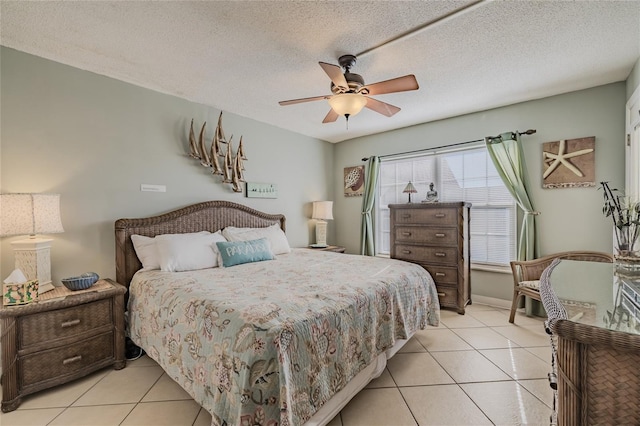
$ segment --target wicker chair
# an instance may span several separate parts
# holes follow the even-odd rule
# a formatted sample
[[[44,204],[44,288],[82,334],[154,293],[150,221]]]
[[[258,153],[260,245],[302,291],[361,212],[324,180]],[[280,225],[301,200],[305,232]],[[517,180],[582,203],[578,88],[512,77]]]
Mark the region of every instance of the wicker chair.
[[[539,281],[543,271],[551,264],[554,259],[563,259],[612,263],[613,259],[612,255],[602,252],[588,251],[569,251],[549,255],[537,259],[525,261],[510,261],[514,282],[513,298],[509,320],[510,323],[514,323],[515,315],[520,296],[527,296],[539,301],[541,301],[539,289]]]

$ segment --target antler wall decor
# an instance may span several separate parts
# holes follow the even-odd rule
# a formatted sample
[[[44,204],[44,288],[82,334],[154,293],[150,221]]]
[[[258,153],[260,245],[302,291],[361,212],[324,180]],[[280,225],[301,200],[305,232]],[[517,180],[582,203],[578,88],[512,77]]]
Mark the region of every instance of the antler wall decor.
[[[244,163],[247,159],[244,149],[241,135],[238,147],[234,157],[232,143],[233,134],[227,142],[222,127],[222,111],[219,116],[217,125],[211,145],[207,150],[204,137],[205,133],[206,121],[202,126],[197,143],[196,141],[192,118],[189,135],[190,157],[199,160],[202,166],[210,168],[213,175],[218,175],[222,176],[222,183],[230,183],[234,192],[243,192],[241,183],[245,182],[243,174],[244,170]],[[220,156],[223,160],[222,167],[220,164]],[[226,151],[222,146],[227,145]]]

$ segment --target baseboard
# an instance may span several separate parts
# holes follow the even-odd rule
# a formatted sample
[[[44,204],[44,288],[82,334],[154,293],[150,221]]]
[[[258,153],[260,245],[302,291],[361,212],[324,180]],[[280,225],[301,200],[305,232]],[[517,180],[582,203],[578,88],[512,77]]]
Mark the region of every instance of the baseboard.
[[[511,308],[512,301],[508,300],[472,294],[471,298],[473,303],[475,303],[487,305],[500,308],[509,309]]]

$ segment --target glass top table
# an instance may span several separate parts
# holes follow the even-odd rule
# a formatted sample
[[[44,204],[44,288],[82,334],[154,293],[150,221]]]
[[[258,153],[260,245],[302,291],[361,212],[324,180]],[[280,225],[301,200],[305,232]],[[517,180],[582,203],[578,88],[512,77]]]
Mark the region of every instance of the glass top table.
[[[551,289],[566,312],[566,319],[578,323],[602,328],[612,331],[617,331],[640,335],[640,277],[631,278],[614,274],[614,264],[609,263],[565,260],[561,260],[551,272],[549,278]]]

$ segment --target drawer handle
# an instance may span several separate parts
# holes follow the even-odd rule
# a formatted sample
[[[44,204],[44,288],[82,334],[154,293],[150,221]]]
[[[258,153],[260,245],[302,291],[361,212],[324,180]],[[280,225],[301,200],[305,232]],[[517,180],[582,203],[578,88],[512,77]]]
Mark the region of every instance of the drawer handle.
[[[440,257],[445,257],[446,255],[446,253],[441,252],[437,252],[436,251],[435,256]]]
[[[435,237],[441,238],[445,237],[445,234],[443,233],[438,233],[434,235],[437,236]]]
[[[446,295],[443,291],[442,293],[440,292],[436,293],[438,294],[438,297],[445,297]]]
[[[412,252],[409,250],[402,250],[403,254],[409,254]]]
[[[63,365],[67,365],[72,363],[80,361],[82,359],[82,355],[79,355],[63,360]]]
[[[61,327],[64,328],[71,327],[80,324],[80,319],[73,319],[75,320],[66,321],[61,324]]]
[[[402,232],[402,235],[407,236],[411,236],[411,232]]]
[[[402,218],[406,218],[405,219],[412,217],[411,216],[410,214],[404,214],[403,213]]]
[[[434,217],[441,218],[445,217],[445,214],[443,213],[439,213],[434,215],[436,216]]]
[[[437,272],[436,271],[435,276],[443,276],[447,275],[445,273]]]

